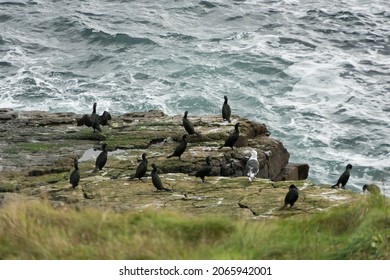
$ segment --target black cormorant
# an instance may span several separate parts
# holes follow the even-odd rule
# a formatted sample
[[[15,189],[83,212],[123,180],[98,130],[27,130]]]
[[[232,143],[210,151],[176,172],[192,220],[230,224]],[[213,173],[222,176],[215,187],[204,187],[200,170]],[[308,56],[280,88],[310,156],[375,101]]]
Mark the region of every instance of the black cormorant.
[[[183,118],[183,125],[188,134],[190,135],[197,134],[195,135],[200,136],[200,134],[194,130],[194,128],[191,121],[187,118],[188,112],[189,111],[185,111]]]
[[[207,165],[203,167],[195,173],[195,177],[200,177],[203,183],[204,181],[205,183],[205,176],[207,176],[211,173],[213,166],[211,161],[211,157],[209,156],[207,156],[206,159],[206,163]]]
[[[96,110],[97,105],[96,101],[93,105],[93,109],[92,113],[90,117],[90,119],[92,123],[92,127],[94,130],[94,131],[98,130],[97,131],[101,132],[100,121],[100,117],[97,115]]]
[[[187,136],[185,133],[182,137],[182,142],[179,144],[177,146],[173,153],[166,158],[170,158],[174,156],[179,157],[179,160],[181,160],[181,156],[184,152],[186,150],[187,144]]]
[[[74,169],[71,174],[70,177],[70,183],[74,189],[75,188],[78,186],[80,180],[80,176],[78,164],[78,158],[74,159]]]
[[[247,162],[245,171],[248,177],[249,181],[252,181],[255,177],[259,171],[259,163],[257,157],[257,151],[253,149],[251,152],[251,156]]]
[[[231,147],[232,149],[239,137],[239,127],[240,123],[238,121],[235,125],[235,129],[228,137],[225,141],[225,143],[221,146],[218,148],[220,149],[224,147]]]
[[[230,120],[231,114],[231,109],[229,104],[228,103],[228,97],[226,96],[224,96],[224,102],[222,108],[222,118],[223,120],[227,120],[230,124],[231,122],[231,118]]]
[[[155,188],[160,191],[173,191],[164,187],[163,186],[160,178],[157,172],[157,167],[154,163],[150,165],[153,167],[151,168],[153,168],[151,172],[152,182]]]
[[[290,185],[289,188],[289,190],[285,197],[284,204],[283,208],[287,207],[287,205],[290,205],[291,208],[297,200],[298,198],[298,190],[296,186],[294,185]]]
[[[98,156],[96,159],[94,172],[97,172],[98,170],[102,170],[102,169],[105,165],[107,161],[107,154],[108,154],[106,149],[107,145],[107,144],[104,143],[102,146],[102,151]]]
[[[348,180],[350,176],[350,172],[352,168],[352,165],[350,164],[349,163],[346,167],[346,169],[341,175],[338,180],[336,184],[331,187],[334,188],[341,188],[345,189],[345,186],[348,181]]]
[[[146,173],[147,169],[148,161],[146,157],[146,153],[143,153],[142,156],[142,160],[138,166],[134,175],[129,178],[132,179],[136,178],[140,179],[142,182],[143,180],[141,179]]]
[[[105,110],[101,116],[97,115],[96,110],[97,105],[96,101],[93,105],[93,108],[92,113],[90,116],[86,114],[81,117],[81,118],[77,120],[77,125],[79,126],[86,125],[87,127],[91,127],[95,130],[93,131],[97,131],[101,132],[101,128],[100,125],[104,125],[103,126],[107,125],[109,120],[111,120],[111,114]]]

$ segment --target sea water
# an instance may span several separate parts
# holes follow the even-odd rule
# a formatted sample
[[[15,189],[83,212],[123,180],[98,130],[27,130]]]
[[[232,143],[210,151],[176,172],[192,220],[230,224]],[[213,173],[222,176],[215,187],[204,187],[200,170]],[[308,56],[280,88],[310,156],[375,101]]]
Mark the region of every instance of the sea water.
[[[291,154],[290,161],[310,164],[309,179],[319,184],[334,184],[349,162],[353,167],[348,187],[360,191],[364,184],[374,182],[389,194],[390,168],[389,164],[390,138],[390,6],[387,0],[303,1],[294,0],[276,1],[234,0],[202,1],[152,1],[68,0],[64,1],[16,0],[12,1],[0,1],[0,106],[21,110],[43,110],[53,112],[72,111],[78,113],[90,113],[93,102],[98,102],[98,114],[108,109],[112,114],[159,109],[170,115],[183,114],[187,109],[192,116],[207,114],[220,114],[224,95],[228,96],[233,113],[267,125],[272,137],[280,139]]]

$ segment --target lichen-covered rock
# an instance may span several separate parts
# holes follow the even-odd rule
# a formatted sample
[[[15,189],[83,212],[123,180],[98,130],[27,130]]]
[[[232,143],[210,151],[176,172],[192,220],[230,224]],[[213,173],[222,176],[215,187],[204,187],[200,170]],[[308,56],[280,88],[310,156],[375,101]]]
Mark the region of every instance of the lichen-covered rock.
[[[213,176],[207,177],[204,184],[199,178],[180,173],[161,174],[160,178],[164,187],[174,190],[170,192],[156,191],[152,183],[149,171],[142,181],[136,179],[130,180],[123,174],[119,175],[113,167],[108,167],[106,171],[101,171],[97,174],[89,171],[89,164],[85,161],[80,168],[82,177],[78,187],[74,189],[70,186],[68,179],[70,172],[62,174],[40,176],[31,181],[29,187],[22,187],[23,182],[19,182],[21,188],[18,192],[8,193],[0,197],[0,204],[14,201],[18,198],[23,199],[44,199],[50,201],[54,207],[75,207],[79,209],[85,207],[111,208],[117,211],[143,211],[147,209],[166,209],[189,215],[218,215],[241,219],[254,219],[288,217],[294,215],[305,215],[317,213],[359,199],[361,194],[351,191],[318,187],[307,181],[297,181],[273,182],[267,179],[257,179],[250,183],[246,177],[236,177],[232,178]],[[293,207],[282,209],[284,198],[290,184],[295,184],[299,190],[299,198]]]
[[[162,111],[135,112],[117,116],[113,115],[108,126],[104,126],[101,132],[94,132],[92,128],[84,126],[77,126],[77,121],[82,115],[72,113],[18,112],[2,109],[0,114],[11,114],[12,118],[0,118],[1,127],[0,134],[0,189],[2,193],[0,204],[17,199],[48,199],[55,207],[110,207],[119,211],[134,210],[140,211],[148,207],[173,209],[190,214],[215,213],[235,217],[248,218],[268,216],[280,216],[301,213],[309,213],[337,205],[339,201],[331,202],[325,197],[321,197],[323,191],[303,181],[297,183],[303,193],[293,210],[278,211],[288,187],[288,182],[274,182],[281,180],[302,180],[307,179],[308,165],[289,163],[289,153],[280,141],[271,137],[265,124],[257,123],[234,115],[231,123],[221,121],[219,116],[191,116],[191,121],[200,135],[189,135],[187,147],[180,160],[176,157],[167,158],[173,151],[186,132],[182,125],[182,116],[167,116]],[[245,166],[252,148],[257,150],[260,170],[253,183],[248,181],[245,172]],[[146,153],[149,161],[149,168],[144,182],[128,179],[135,171],[142,153]],[[164,185],[174,192],[154,192],[149,175],[151,163],[155,163]],[[97,173],[93,173],[94,163],[102,143],[108,144],[108,158],[106,166]],[[226,147],[218,149],[233,129],[236,122],[240,122],[240,137],[233,149]],[[204,165],[206,156],[211,156],[213,168],[205,183],[192,175]],[[69,186],[69,176],[73,166],[73,160],[78,157],[81,179],[78,188],[74,189]],[[345,191],[341,194],[348,194],[345,201],[351,200],[354,196]],[[334,190],[336,196],[340,196],[339,190]]]
[[[219,116],[192,116],[191,121],[201,136],[191,135],[188,140],[188,146],[180,161],[176,159],[166,159],[186,132],[182,126],[182,116],[167,116],[163,112],[154,110],[147,112],[135,112],[113,117],[110,123],[110,127],[104,127],[102,133],[95,132],[90,128],[83,126],[77,126],[77,120],[82,116],[72,113],[50,113],[41,111],[21,112],[15,113],[9,109],[2,109],[0,113],[12,114],[13,118],[2,121],[2,132],[0,136],[0,151],[3,156],[0,160],[0,169],[5,170],[30,170],[30,174],[36,174],[47,173],[47,170],[58,170],[72,162],[72,158],[83,155],[84,151],[97,146],[102,142],[108,143],[109,150],[121,149],[127,150],[130,157],[136,157],[145,152],[149,153],[152,157],[158,159],[161,171],[174,173],[178,172],[187,173],[195,172],[202,164],[207,154],[212,157],[214,165],[213,174],[225,176],[242,176],[245,168],[246,161],[250,153],[250,149],[255,148],[258,152],[261,167],[258,177],[276,180],[284,174],[289,158],[289,153],[280,141],[272,138],[265,124],[256,123],[233,115],[234,122],[241,122],[240,137],[233,150],[229,148],[218,149],[234,127],[234,123],[222,122]],[[299,179],[305,179],[304,175]]]

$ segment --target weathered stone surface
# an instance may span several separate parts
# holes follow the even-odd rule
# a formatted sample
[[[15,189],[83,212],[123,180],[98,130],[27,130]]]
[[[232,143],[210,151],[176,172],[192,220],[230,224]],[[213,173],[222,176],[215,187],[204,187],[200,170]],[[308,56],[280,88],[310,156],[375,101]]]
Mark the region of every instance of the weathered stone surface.
[[[234,125],[220,120],[219,116],[192,116],[191,120],[201,136],[190,136],[187,150],[183,155],[183,162],[173,159],[164,159],[167,155],[171,153],[185,132],[182,126],[182,116],[168,116],[160,111],[153,110],[148,112],[135,112],[113,117],[110,127],[104,127],[102,134],[84,126],[78,127],[76,120],[82,116],[72,113],[51,113],[40,111],[20,112],[11,119],[2,122],[2,132],[0,136],[0,152],[4,155],[0,160],[0,169],[5,170],[27,170],[32,168],[34,174],[40,174],[39,167],[43,169],[42,173],[60,168],[64,165],[68,165],[72,158],[82,155],[89,148],[99,146],[102,141],[108,143],[110,150],[120,149],[131,150],[136,154],[140,154],[146,150],[155,157],[159,157],[161,164],[161,171],[165,173],[170,172],[192,173],[202,166],[207,155],[212,155],[214,167],[213,175],[232,176],[242,176],[244,171],[247,158],[252,147],[258,150],[259,158],[262,167],[257,177],[275,180],[283,173],[289,159],[289,154],[280,141],[272,138],[265,124],[255,123],[237,116],[233,118],[241,123],[241,135],[233,151],[229,148],[217,149],[233,129]],[[2,109],[7,113],[14,111]]]
[[[7,121],[16,118],[18,114],[14,111],[11,109],[4,108],[0,108],[0,122]]]
[[[109,127],[103,127],[102,133],[93,132],[91,128],[76,126],[76,120],[82,116],[73,113],[19,112],[10,119],[0,121],[0,205],[20,199],[47,199],[56,207],[92,207],[111,208],[121,211],[141,211],[146,208],[164,208],[195,215],[215,213],[219,215],[226,215],[237,218],[254,219],[316,213],[358,198],[360,194],[349,191],[318,187],[305,180],[310,166],[306,164],[297,164],[289,163],[289,153],[280,141],[271,137],[266,125],[253,122],[235,115],[231,124],[221,121],[219,116],[190,116],[196,131],[200,131],[201,136],[190,136],[188,145],[181,162],[178,158],[166,158],[173,151],[185,132],[182,126],[182,116],[168,116],[160,111],[150,111],[113,116]],[[150,166],[144,182],[127,178],[134,173],[143,152],[147,153],[149,164],[155,163],[165,187],[173,189],[173,192],[158,192],[154,190],[150,177]],[[257,150],[261,169],[257,177],[252,183],[247,178],[244,169],[252,148]],[[289,185],[293,183],[299,188],[300,198],[292,209],[280,209]],[[232,130],[236,121],[241,122],[241,136],[235,149],[226,148],[218,149]],[[100,151],[102,141],[108,144],[108,162],[101,172],[93,173],[94,161]],[[79,188],[71,189],[69,182],[69,177],[75,157],[79,157],[81,178]],[[208,154],[212,157],[213,169],[205,183],[192,175],[205,164],[205,158]],[[85,190],[85,197],[81,189]]]
[[[80,185],[75,189],[71,188],[68,180],[70,172],[58,174],[54,177],[46,176],[40,176],[31,181],[29,187],[23,187],[17,192],[6,193],[0,194],[0,205],[21,199],[48,199],[53,206],[62,208],[73,207],[81,208],[88,207],[110,208],[120,212],[125,211],[143,211],[147,209],[166,209],[190,215],[207,215],[212,214],[241,219],[257,219],[286,217],[294,215],[306,215],[321,212],[333,207],[347,203],[360,198],[360,194],[351,191],[318,187],[307,181],[297,181],[275,182],[265,179],[256,179],[251,183],[244,177],[236,177],[232,178],[212,176],[206,178],[206,182],[202,183],[200,179],[186,174],[178,173],[160,174],[164,186],[173,190],[172,192],[156,191],[149,176],[145,177],[143,182],[137,179],[131,181],[123,174],[115,176],[118,172],[113,166],[97,174],[89,171],[87,161],[80,166],[82,171]],[[288,190],[288,186],[293,183],[299,188],[299,198],[294,207],[282,209],[284,198]],[[87,193],[87,199],[84,195],[82,189]]]
[[[284,172],[280,174],[281,175],[277,177],[276,181],[288,181],[305,180],[307,179],[309,171],[309,165],[307,164],[292,163],[288,163],[285,167]]]

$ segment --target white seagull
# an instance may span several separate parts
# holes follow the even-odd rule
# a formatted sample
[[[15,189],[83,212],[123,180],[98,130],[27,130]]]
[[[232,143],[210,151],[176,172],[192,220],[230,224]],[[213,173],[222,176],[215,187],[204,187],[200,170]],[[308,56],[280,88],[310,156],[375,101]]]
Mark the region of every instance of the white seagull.
[[[247,162],[246,167],[246,173],[248,177],[249,181],[252,181],[256,175],[259,171],[259,163],[257,157],[257,151],[253,149],[251,152],[251,156]]]

